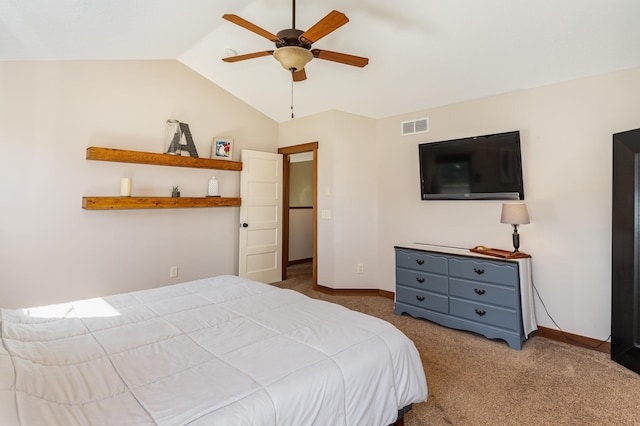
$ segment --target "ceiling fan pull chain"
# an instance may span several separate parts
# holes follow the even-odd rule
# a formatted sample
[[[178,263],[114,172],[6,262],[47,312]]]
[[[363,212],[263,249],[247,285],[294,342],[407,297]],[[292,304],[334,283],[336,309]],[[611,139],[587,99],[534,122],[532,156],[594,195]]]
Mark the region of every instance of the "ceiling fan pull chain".
[[[294,90],[294,82],[292,78],[290,85],[291,83],[291,118],[294,119],[294,108],[293,104]],[[292,69],[292,71],[291,69],[292,76],[295,71]]]

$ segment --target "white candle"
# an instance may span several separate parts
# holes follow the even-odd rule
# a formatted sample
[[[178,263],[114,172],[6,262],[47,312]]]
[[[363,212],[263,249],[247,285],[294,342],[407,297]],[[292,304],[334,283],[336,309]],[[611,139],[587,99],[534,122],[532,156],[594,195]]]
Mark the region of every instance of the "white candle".
[[[131,179],[129,178],[122,178],[121,181],[120,191],[120,195],[126,197],[131,196]]]

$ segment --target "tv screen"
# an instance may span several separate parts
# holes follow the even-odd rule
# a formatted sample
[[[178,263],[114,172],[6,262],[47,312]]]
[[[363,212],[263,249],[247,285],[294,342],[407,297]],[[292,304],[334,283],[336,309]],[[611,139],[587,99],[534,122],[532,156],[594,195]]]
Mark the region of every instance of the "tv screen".
[[[503,133],[421,144],[419,146],[420,175],[421,183],[421,199],[426,200],[502,199],[515,200],[524,200],[519,130]]]

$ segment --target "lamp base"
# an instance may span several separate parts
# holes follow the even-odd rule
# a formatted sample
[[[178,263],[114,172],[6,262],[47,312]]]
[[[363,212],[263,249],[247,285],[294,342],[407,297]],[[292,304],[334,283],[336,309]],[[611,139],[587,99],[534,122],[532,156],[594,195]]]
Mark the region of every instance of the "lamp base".
[[[477,246],[469,250],[472,252],[500,258],[509,259],[530,258],[530,255],[519,251],[515,251],[511,252],[510,251],[492,248],[488,248],[483,246]]]

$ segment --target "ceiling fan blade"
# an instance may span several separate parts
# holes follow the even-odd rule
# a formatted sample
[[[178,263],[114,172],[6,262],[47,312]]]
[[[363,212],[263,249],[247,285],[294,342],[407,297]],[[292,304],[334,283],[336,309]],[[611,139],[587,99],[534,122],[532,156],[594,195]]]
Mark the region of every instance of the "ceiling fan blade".
[[[346,15],[339,11],[333,10],[323,18],[298,37],[302,43],[309,44],[316,42],[322,38],[348,22],[350,22]]]
[[[349,65],[359,67],[363,67],[367,65],[369,61],[369,58],[362,57],[336,52],[318,49],[313,49],[311,52],[315,58],[322,59]]]
[[[304,69],[305,68],[301,69],[302,70],[292,72],[292,78],[294,82],[297,82],[306,80],[306,73]]]
[[[223,14],[222,18],[242,27],[259,35],[268,39],[273,42],[283,42],[279,37],[248,21],[236,15],[232,14]]]
[[[228,62],[236,62],[240,61],[259,57],[272,55],[274,51],[271,50],[269,51],[256,52],[252,53],[222,58],[223,61]]]

